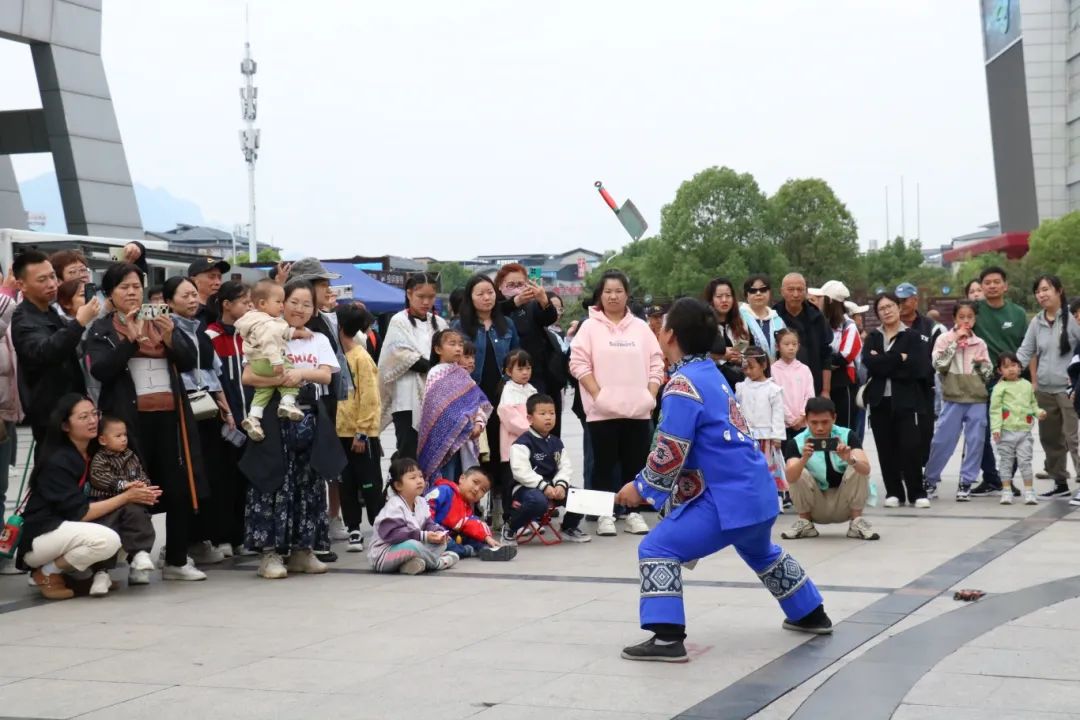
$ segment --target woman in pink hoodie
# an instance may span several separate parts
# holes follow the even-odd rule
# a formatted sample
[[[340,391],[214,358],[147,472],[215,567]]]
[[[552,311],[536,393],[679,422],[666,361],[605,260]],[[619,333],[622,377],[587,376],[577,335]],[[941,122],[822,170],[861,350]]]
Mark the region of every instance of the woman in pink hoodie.
[[[655,336],[644,321],[637,318],[628,310],[629,280],[620,270],[609,270],[601,278],[597,306],[590,308],[588,321],[580,326],[571,346],[570,372],[578,380],[595,459],[596,475],[592,489],[616,492],[645,466],[651,441],[651,415],[664,372],[663,355]],[[631,512],[625,516],[625,531],[632,534],[647,534],[648,527],[639,513]],[[600,517],[596,534],[613,537],[616,533],[614,517]],[[616,515],[625,514],[628,509],[616,506]],[[613,468],[620,467],[621,477],[616,477]]]

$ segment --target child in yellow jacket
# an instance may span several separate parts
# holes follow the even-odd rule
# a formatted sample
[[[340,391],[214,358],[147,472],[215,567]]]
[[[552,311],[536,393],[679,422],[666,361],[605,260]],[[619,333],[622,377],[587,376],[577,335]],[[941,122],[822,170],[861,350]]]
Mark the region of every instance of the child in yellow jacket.
[[[346,399],[338,401],[336,428],[348,461],[342,474],[340,492],[343,520],[349,534],[347,550],[351,552],[362,552],[364,548],[360,527],[362,520],[361,496],[366,507],[369,522],[373,524],[383,505],[383,487],[381,475],[381,460],[382,454],[379,437],[381,406],[377,367],[366,348],[353,339],[359,333],[365,333],[374,319],[367,310],[353,305],[344,305],[337,309],[340,345],[345,354],[347,373],[343,378],[350,386]]]

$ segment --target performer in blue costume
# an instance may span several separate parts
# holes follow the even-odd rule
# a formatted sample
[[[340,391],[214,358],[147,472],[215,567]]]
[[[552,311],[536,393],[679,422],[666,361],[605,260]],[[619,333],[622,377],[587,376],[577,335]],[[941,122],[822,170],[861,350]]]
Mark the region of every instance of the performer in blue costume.
[[[734,393],[708,356],[718,330],[711,309],[700,301],[688,298],[677,301],[669,312],[658,339],[672,368],[662,399],[661,420],[647,466],[619,492],[615,503],[633,507],[649,501],[664,518],[638,546],[641,586],[640,627],[655,634],[646,642],[623,649],[623,659],[686,663],[682,567],[731,545],[778,601],[785,615],[784,628],[818,634],[830,633],[833,626],[824,609],[821,595],[800,564],[771,540],[771,530],[778,513],[775,484],[736,401]]]

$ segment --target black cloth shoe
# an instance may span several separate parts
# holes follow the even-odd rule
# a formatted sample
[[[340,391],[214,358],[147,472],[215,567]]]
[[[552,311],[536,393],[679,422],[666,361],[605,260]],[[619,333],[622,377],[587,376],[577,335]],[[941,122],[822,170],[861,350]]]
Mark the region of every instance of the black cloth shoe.
[[[1058,480],[1053,490],[1046,492],[1040,494],[1040,497],[1047,498],[1068,497],[1072,494],[1069,489],[1067,484]]]
[[[797,622],[786,618],[782,625],[784,629],[820,635],[833,633],[833,625],[830,619],[825,612],[823,603]]]
[[[517,554],[517,547],[508,545],[504,545],[496,548],[490,547],[484,547],[479,550],[479,558],[483,561],[508,561],[513,559]]]
[[[985,479],[978,485],[970,490],[970,496],[975,497],[985,497],[999,494],[1002,488],[1001,484],[995,485],[988,483]]]
[[[624,659],[639,661],[648,661],[678,663],[688,662],[688,657],[683,641],[675,641],[668,644],[658,644],[657,637],[655,636],[642,643],[624,648],[620,656]]]

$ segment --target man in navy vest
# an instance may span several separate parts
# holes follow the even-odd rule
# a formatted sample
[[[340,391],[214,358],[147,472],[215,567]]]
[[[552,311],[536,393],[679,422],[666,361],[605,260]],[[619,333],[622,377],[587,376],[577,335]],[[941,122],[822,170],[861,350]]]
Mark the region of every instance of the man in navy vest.
[[[807,428],[784,444],[783,451],[786,461],[786,475],[790,488],[790,495],[799,518],[787,532],[782,533],[783,539],[799,539],[819,536],[815,523],[827,524],[849,522],[847,537],[864,540],[876,540],[880,538],[862,514],[871,494],[870,464],[857,433],[835,424],[836,408],[831,398],[814,397],[808,400],[805,409]],[[827,449],[820,448],[823,443],[828,445]]]

